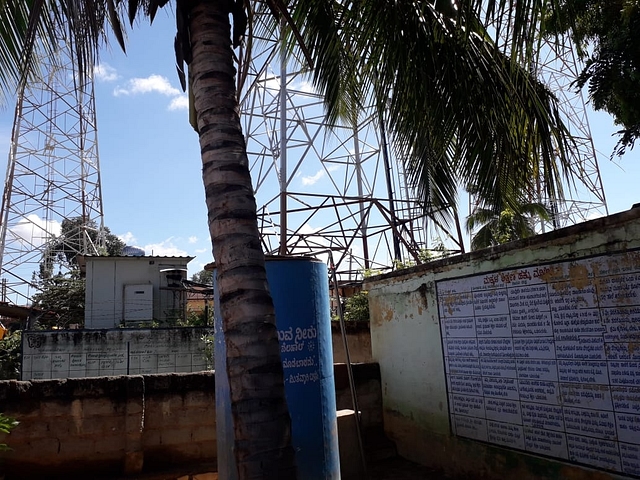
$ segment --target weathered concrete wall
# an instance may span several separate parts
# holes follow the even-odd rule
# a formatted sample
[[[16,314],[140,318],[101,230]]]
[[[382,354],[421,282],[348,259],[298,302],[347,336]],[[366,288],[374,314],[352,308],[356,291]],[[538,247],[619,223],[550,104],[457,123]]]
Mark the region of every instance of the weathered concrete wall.
[[[361,416],[362,427],[365,429],[370,428],[382,427],[382,404],[380,374],[379,366],[374,363],[364,363],[362,364],[353,365],[353,370],[357,401]],[[353,409],[353,399],[349,385],[347,368],[345,364],[335,364],[334,368],[336,395],[336,410]]]
[[[22,336],[22,380],[61,378],[76,378],[104,376],[194,372],[210,369],[211,360],[207,356],[207,345],[202,338],[213,330],[206,327],[176,327],[170,328],[135,329],[97,329],[42,331],[31,331]],[[371,363],[371,342],[369,322],[346,322],[346,331],[351,363]],[[346,357],[339,322],[331,322],[334,363],[346,363]]]
[[[0,381],[0,412],[17,419],[20,423],[9,435],[0,434],[0,443],[7,443],[13,450],[0,456],[0,474],[4,468],[8,479],[74,478],[83,479],[101,476],[112,478],[122,474],[161,470],[182,465],[208,464],[216,461],[215,406],[215,384],[213,372],[104,377],[58,380],[35,380],[31,382]],[[382,420],[379,370],[376,365],[355,365],[354,374],[365,428],[380,426]],[[335,372],[338,409],[351,408],[345,365],[335,365]]]
[[[367,363],[372,361],[371,348],[371,338],[369,322],[345,322],[350,359],[352,363]],[[341,331],[340,322],[336,321],[331,322],[334,363],[346,363],[346,356]]]
[[[58,478],[89,478],[93,475],[103,475],[139,472],[143,469],[160,469],[166,466],[214,460],[216,448],[213,374],[208,373],[106,377],[25,382],[10,381],[0,382],[0,404],[5,414],[17,419],[21,423],[8,435],[4,435],[1,441],[9,444],[12,450],[4,455],[3,466],[9,478],[51,478],[54,471]]]
[[[363,287],[369,291],[373,359],[381,366],[384,423],[387,434],[395,441],[400,455],[427,465],[443,468],[453,473],[472,473],[475,478],[514,478],[523,479],[546,478],[614,478],[612,474],[457,437],[451,433],[444,360],[436,293],[436,281],[501,270],[617,253],[640,248],[640,208],[513,243],[451,258],[369,279]]]

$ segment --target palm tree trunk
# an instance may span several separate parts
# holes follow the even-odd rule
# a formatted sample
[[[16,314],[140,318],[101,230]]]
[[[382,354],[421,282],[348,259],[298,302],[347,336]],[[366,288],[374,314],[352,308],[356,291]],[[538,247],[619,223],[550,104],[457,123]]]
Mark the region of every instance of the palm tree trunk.
[[[234,424],[235,444],[226,447],[234,450],[239,479],[295,479],[294,451],[291,446],[290,419],[285,398],[284,384],[273,304],[268,287],[261,241],[257,225],[256,206],[250,175],[245,142],[241,129],[235,83],[235,71],[230,39],[230,0],[202,0],[193,4],[189,17],[193,58],[189,65],[189,77],[197,116],[209,226],[217,268],[220,304],[227,357],[227,373],[230,387],[231,413]]]

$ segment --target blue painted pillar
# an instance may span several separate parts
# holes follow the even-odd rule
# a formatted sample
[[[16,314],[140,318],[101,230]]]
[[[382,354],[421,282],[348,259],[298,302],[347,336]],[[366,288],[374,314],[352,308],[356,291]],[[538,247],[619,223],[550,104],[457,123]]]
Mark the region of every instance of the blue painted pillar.
[[[292,421],[292,440],[295,451],[299,480],[328,480],[340,478],[335,395],[327,266],[322,262],[308,257],[267,257],[266,270],[275,308],[278,333],[284,370],[286,397]],[[237,478],[234,458],[231,449],[233,442],[233,428],[229,400],[229,387],[226,375],[226,358],[224,340],[221,330],[216,276],[214,271],[214,288],[216,295],[215,332],[216,408],[226,413],[217,417],[218,471],[222,478],[233,480]]]

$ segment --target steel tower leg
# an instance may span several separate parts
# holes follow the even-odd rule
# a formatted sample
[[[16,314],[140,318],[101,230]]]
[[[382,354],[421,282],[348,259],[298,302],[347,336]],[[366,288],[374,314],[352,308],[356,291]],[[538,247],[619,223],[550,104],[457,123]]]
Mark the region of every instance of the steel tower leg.
[[[49,275],[67,272],[76,254],[98,254],[104,246],[102,200],[98,154],[96,116],[92,72],[80,75],[68,46],[61,42],[55,63],[44,57],[41,70],[18,95],[0,218],[0,271],[7,293],[3,300],[19,304],[29,303],[31,296],[37,289],[38,280]],[[66,220],[66,237],[61,238],[62,224]],[[59,253],[62,243],[66,254]]]

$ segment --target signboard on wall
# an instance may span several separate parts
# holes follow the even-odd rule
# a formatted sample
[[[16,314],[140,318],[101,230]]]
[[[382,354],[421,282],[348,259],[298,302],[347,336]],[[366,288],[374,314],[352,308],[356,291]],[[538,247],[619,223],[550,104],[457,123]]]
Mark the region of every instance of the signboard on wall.
[[[195,372],[210,369],[212,355],[206,353],[207,346],[203,337],[211,333],[212,329],[202,328],[161,328],[155,329],[68,330],[60,331],[35,331],[23,332],[22,341],[22,380],[127,375],[181,372]]]
[[[640,477],[640,252],[628,253],[501,271],[437,282],[438,302],[452,430],[456,435]]]

